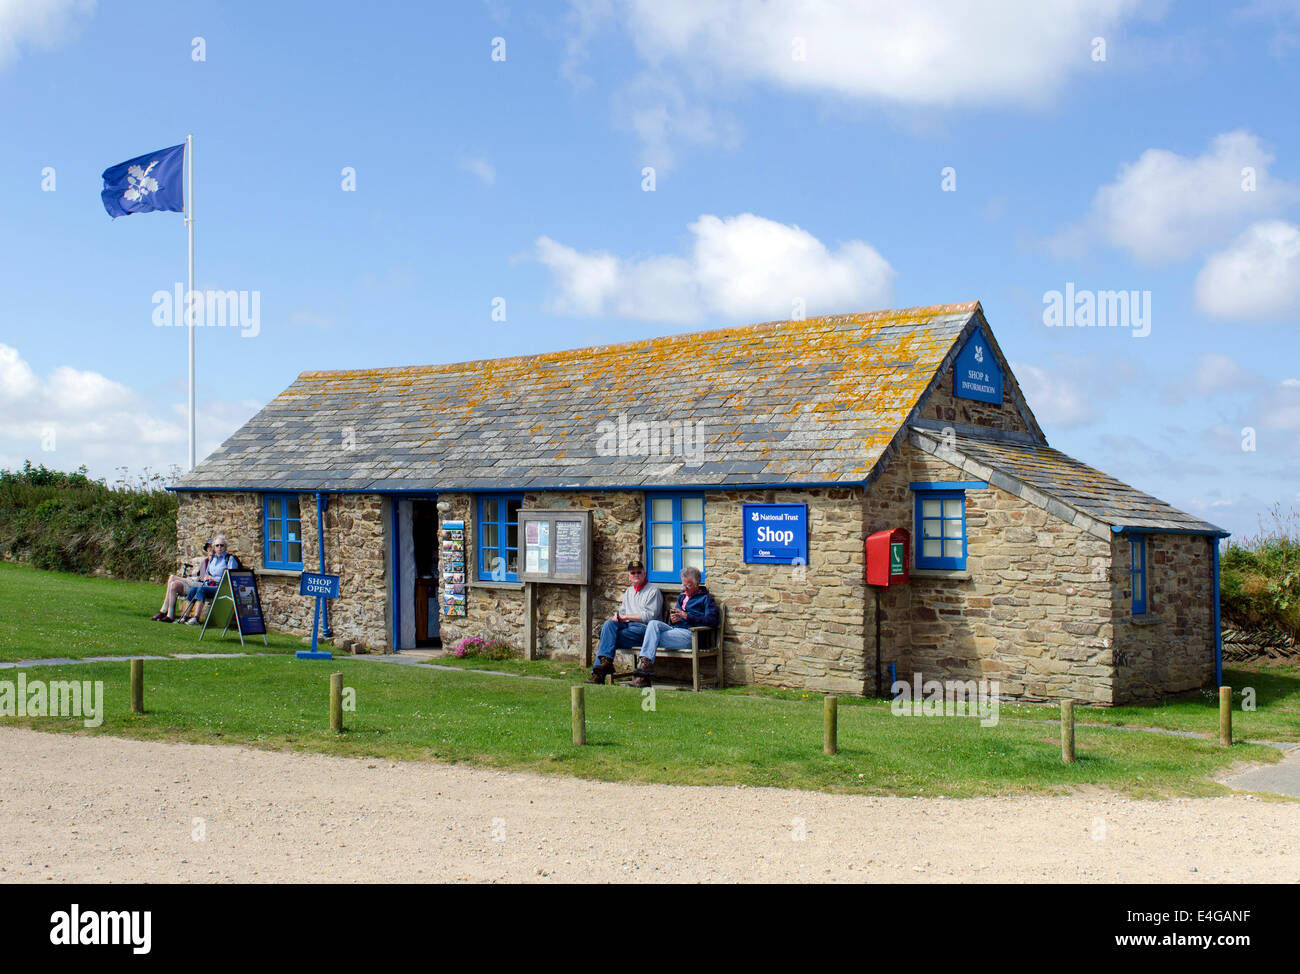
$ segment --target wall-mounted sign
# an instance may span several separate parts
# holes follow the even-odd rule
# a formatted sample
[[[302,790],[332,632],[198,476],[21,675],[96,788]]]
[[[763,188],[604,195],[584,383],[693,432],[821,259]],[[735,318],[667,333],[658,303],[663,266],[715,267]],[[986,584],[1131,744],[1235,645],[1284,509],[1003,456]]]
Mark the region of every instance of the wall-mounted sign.
[[[1003,400],[1003,375],[985,335],[982,329],[976,328],[957,356],[953,370],[953,395],[960,398],[1000,404]]]
[[[591,515],[587,510],[522,510],[518,511],[518,537],[523,550],[518,578],[522,582],[545,582],[586,585],[590,582]]]
[[[807,530],[807,504],[747,504],[742,506],[743,544],[743,559],[745,563],[806,564],[808,557]]]

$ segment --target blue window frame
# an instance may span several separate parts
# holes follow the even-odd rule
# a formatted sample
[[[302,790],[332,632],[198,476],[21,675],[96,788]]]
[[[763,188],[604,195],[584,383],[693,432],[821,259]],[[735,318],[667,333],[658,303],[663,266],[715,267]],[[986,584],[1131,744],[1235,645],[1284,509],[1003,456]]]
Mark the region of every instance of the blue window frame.
[[[299,495],[295,494],[264,494],[264,567],[270,569],[303,570],[302,542]]]
[[[648,554],[647,578],[652,581],[670,583],[679,581],[681,571],[688,566],[699,569],[703,580],[705,571],[705,499],[703,494],[671,493],[646,494],[646,550]]]
[[[1131,613],[1135,615],[1145,614],[1147,610],[1147,585],[1146,536],[1130,536],[1130,546]]]
[[[477,519],[478,579],[485,581],[518,582],[518,529],[517,516],[523,502],[523,494],[506,495],[482,495],[478,497]]]
[[[916,489],[915,494],[915,567],[919,569],[962,570],[966,568],[967,548],[965,509],[965,491],[958,489]]]

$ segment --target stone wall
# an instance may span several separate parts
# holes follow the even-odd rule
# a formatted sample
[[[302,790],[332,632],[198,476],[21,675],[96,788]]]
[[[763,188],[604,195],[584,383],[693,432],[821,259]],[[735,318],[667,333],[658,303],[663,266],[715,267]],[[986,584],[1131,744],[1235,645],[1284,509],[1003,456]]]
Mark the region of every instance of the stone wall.
[[[339,599],[329,601],[330,620],[337,640],[352,640],[375,650],[389,646],[386,616],[388,595],[384,551],[382,500],[375,495],[331,495],[325,516],[327,572],[341,575]],[[299,573],[277,572],[264,568],[264,532],[261,492],[178,492],[178,547],[180,554],[197,568],[204,540],[222,532],[243,566],[256,569],[264,619],[271,629],[310,635],[315,600],[298,595]],[[299,494],[304,564],[307,569],[319,568],[315,494]]]
[[[896,662],[899,678],[909,680],[916,671],[925,679],[998,679],[1002,696],[1034,700],[1068,697],[1095,703],[1114,703],[1112,608],[1108,542],[1056,518],[1005,491],[992,487],[966,491],[967,569],[962,572],[913,573],[910,584],[888,594],[885,604],[884,659]],[[956,481],[969,479],[958,469],[906,443],[869,490],[866,519],[868,531],[902,526],[914,537],[914,504],[909,481]]]
[[[706,492],[706,585],[727,607],[727,681],[798,686],[841,692],[862,692],[863,662],[861,491],[855,488],[803,490]],[[644,558],[644,496],[639,492],[550,492],[525,494],[525,507],[552,509],[585,508],[593,510],[593,648],[601,625],[613,612],[627,584],[626,563],[632,558]],[[743,565],[741,543],[741,504],[753,502],[808,503],[810,562],[809,566]],[[497,635],[519,646],[523,635],[523,587],[483,584],[471,573],[466,620],[446,620],[442,628],[446,644],[467,635]],[[538,650],[541,655],[576,659],[579,652],[578,589],[574,586],[538,586]],[[446,518],[473,521],[470,495],[441,495],[454,506]],[[659,672],[672,679],[681,664],[663,660]],[[677,586],[661,586],[670,600]],[[474,542],[471,527],[466,551]]]
[[[1112,572],[1114,595],[1112,628],[1114,633],[1116,698],[1117,704],[1152,700],[1171,694],[1212,684],[1214,669],[1213,593],[1211,542],[1205,536],[1147,535],[1146,547],[1148,594],[1145,617],[1132,616],[1129,539],[1121,536],[1113,541]]]

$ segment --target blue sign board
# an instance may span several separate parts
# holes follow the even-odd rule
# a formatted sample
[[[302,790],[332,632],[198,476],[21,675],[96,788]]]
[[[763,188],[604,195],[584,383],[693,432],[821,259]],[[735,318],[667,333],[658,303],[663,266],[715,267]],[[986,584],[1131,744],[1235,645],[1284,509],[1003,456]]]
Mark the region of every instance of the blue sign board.
[[[311,650],[300,650],[295,654],[297,658],[318,660],[332,658],[332,652],[318,649],[318,638],[320,625],[321,607],[325,598],[339,598],[339,590],[340,576],[304,571],[300,577],[300,594],[316,598],[314,617]]]
[[[747,504],[742,506],[743,540],[743,559],[745,563],[806,564],[808,555],[807,532],[807,504]]]
[[[300,580],[300,595],[334,598],[339,598],[340,576],[320,573],[302,572]]]
[[[957,356],[953,371],[953,395],[960,398],[1000,404],[1003,400],[1003,376],[989,343],[982,330],[977,327]]]

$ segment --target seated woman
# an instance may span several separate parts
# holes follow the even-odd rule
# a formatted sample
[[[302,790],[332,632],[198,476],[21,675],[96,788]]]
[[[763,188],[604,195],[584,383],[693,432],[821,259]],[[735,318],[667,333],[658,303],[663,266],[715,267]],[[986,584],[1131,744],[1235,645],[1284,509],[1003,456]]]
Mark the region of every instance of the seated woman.
[[[192,586],[187,593],[188,604],[185,615],[176,621],[195,626],[200,623],[199,614],[201,605],[212,600],[215,595],[218,585],[225,571],[239,568],[240,564],[236,556],[227,552],[227,543],[224,535],[218,534],[212,540],[212,554],[208,561],[205,572],[200,578],[200,583]]]
[[[169,575],[166,585],[163,604],[158,613],[151,617],[151,621],[174,622],[174,609],[176,600],[198,579],[203,578],[206,573],[211,549],[211,540],[205,540],[203,547],[204,556],[199,565],[198,571],[195,576],[187,576]]]

